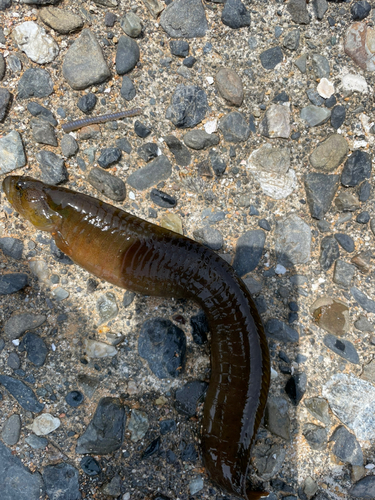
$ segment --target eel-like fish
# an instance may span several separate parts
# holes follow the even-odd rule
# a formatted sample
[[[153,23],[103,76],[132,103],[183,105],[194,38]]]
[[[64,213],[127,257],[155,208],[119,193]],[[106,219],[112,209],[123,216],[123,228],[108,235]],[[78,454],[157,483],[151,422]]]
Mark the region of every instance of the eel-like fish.
[[[208,248],[184,236],[145,221],[97,199],[62,187],[52,186],[28,177],[8,176],[3,182],[4,191],[13,208],[40,230],[50,232],[57,246],[77,264],[96,276],[122,288],[149,295],[192,299],[200,305],[207,315],[211,332],[211,376],[204,407],[202,439],[202,452],[204,465],[211,479],[228,493],[250,500],[258,499],[267,493],[249,490],[246,483],[252,445],[264,411],[270,382],[270,364],[268,346],[261,320],[248,290],[229,264]]]

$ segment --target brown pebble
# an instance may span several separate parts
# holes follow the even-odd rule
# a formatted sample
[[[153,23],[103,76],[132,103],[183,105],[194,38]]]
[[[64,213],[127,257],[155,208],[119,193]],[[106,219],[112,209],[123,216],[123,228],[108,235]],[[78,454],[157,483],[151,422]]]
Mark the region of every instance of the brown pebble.
[[[230,103],[236,106],[241,106],[244,96],[242,81],[235,71],[229,68],[223,68],[218,71],[215,77],[216,86],[221,96]]]

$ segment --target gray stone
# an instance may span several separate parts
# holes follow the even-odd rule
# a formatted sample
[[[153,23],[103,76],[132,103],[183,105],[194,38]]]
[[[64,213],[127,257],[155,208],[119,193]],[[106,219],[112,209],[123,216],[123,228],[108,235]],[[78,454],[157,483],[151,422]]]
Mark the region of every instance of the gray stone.
[[[12,95],[11,94],[8,90],[4,88],[0,88],[0,122],[2,122],[5,118],[7,114],[11,100]]]
[[[164,136],[164,140],[174,157],[177,165],[182,166],[188,166],[191,162],[191,155],[189,151],[184,144],[181,143],[176,137],[172,135]]]
[[[87,178],[90,184],[102,194],[103,194],[110,199],[116,201],[123,201],[126,197],[126,187],[124,181],[118,177],[115,176],[109,172],[104,171],[97,167],[93,167],[90,171]]]
[[[261,53],[260,56],[261,63],[264,69],[271,70],[273,69],[279,64],[283,61],[283,53],[280,47],[276,46],[266,50]]]
[[[266,324],[265,331],[267,336],[275,340],[282,342],[289,342],[296,343],[299,339],[299,335],[297,331],[288,325],[284,322],[275,318],[270,318]]]
[[[15,238],[9,237],[0,238],[0,248],[5,255],[18,260],[22,258],[23,249],[24,249],[23,241]]]
[[[21,417],[17,414],[12,414],[5,422],[2,428],[1,435],[2,438],[5,443],[11,446],[15,445],[18,441],[20,436],[21,426]]]
[[[371,155],[365,151],[355,150],[345,163],[341,176],[341,181],[344,186],[356,186],[365,180],[370,178],[371,175],[372,165]]]
[[[359,318],[355,321],[354,326],[357,330],[359,330],[363,332],[373,332],[375,329],[374,325],[364,316],[359,316]]]
[[[322,388],[322,396],[327,399],[333,413],[338,417],[341,422],[354,432],[356,439],[372,441],[375,437],[375,415],[373,410],[375,403],[375,387],[369,382],[360,379],[351,374],[337,373],[332,376]]]
[[[358,197],[349,191],[341,191],[336,198],[334,203],[338,210],[344,212],[351,211],[355,211],[360,205],[358,198]]]
[[[336,233],[335,235],[334,233],[335,240],[336,239],[341,247],[348,252],[351,253],[355,250],[355,245],[354,241],[349,235],[341,233]]]
[[[101,48],[95,36],[89,29],[84,29],[68,50],[65,55],[62,68],[62,72],[69,85],[75,90],[82,90],[92,85],[102,83],[109,78],[111,74],[103,55]]]
[[[64,182],[68,180],[68,172],[63,158],[50,151],[45,150],[41,150],[36,156],[39,163],[40,169],[42,173],[42,180],[47,183],[56,185],[60,183]]]
[[[40,19],[47,25],[59,33],[63,34],[67,34],[72,32],[82,27],[83,27],[83,22],[80,16],[66,9],[61,9],[53,6],[49,6],[39,9],[39,15]]]
[[[236,143],[246,141],[249,137],[251,129],[243,114],[237,111],[233,111],[220,119],[218,127],[222,132],[226,141]]]
[[[370,228],[374,236],[375,236],[375,218],[373,218],[372,220],[371,218],[370,224]]]
[[[359,357],[357,352],[353,344],[349,341],[335,336],[330,334],[329,334],[324,337],[323,341],[327,348],[328,348],[343,358],[354,364],[359,364]]]
[[[215,229],[210,226],[205,226],[195,231],[194,231],[193,235],[195,240],[205,245],[214,250],[219,250],[223,247],[224,241],[223,237],[219,230]]]
[[[222,11],[222,18],[221,16],[222,23],[228,26],[233,29],[238,29],[242,27],[250,26],[250,14],[243,3],[239,0],[226,0],[224,7]]]
[[[252,295],[256,295],[260,293],[263,287],[263,283],[260,281],[251,276],[247,276],[249,277],[242,278],[242,280],[251,294]]]
[[[188,382],[181,388],[176,390],[175,397],[175,407],[178,412],[183,415],[190,417],[195,416],[198,402],[202,400],[208,388],[208,384],[205,382],[197,380],[192,381]]]
[[[310,173],[305,175],[304,182],[306,192],[306,196],[310,211],[312,217],[318,219],[323,219],[323,218],[330,208],[333,199],[338,189],[340,176],[338,175],[333,175],[317,173]]]
[[[15,352],[11,352],[8,357],[7,362],[7,367],[8,365],[11,369],[16,370],[20,368],[21,362],[20,358],[19,357]]]
[[[300,72],[304,74],[306,73],[307,63],[307,54],[303,54],[297,58],[294,62],[294,63],[300,71]]]
[[[267,403],[265,411],[265,425],[268,429],[272,433],[285,439],[289,441],[290,439],[290,419],[288,413],[288,403],[284,398],[280,396],[274,397],[269,397]]]
[[[42,118],[33,118],[30,122],[31,127],[34,140],[38,143],[43,144],[54,146],[58,146],[55,130],[51,123]]]
[[[141,34],[142,30],[142,23],[139,17],[135,13],[130,10],[125,15],[120,22],[121,27],[127,35],[133,38],[137,37]]]
[[[48,442],[47,438],[41,437],[34,434],[31,434],[25,438],[25,442],[31,447],[34,449],[42,449],[47,447],[48,443]]]
[[[214,146],[218,144],[220,140],[218,134],[209,134],[203,130],[195,129],[190,131],[189,131],[183,136],[183,140],[186,145],[192,149],[199,150]]]
[[[61,149],[63,156],[64,156],[68,158],[73,156],[77,153],[78,149],[78,144],[74,137],[73,136],[69,134],[65,134],[62,138],[60,144]]]
[[[229,68],[221,68],[215,76],[215,80],[216,86],[221,96],[222,97],[231,104],[237,106],[241,106],[244,96],[242,81],[238,75],[233,69]],[[227,6],[228,2],[225,5]]]
[[[174,0],[163,12],[160,18],[160,24],[169,36],[176,38],[193,38],[205,36],[208,26],[203,5],[201,0]]]
[[[9,318],[6,322],[4,326],[4,332],[6,336],[9,340],[13,340],[18,338],[25,332],[36,328],[42,325],[46,320],[46,315],[37,315],[30,313],[22,313],[20,314],[15,314]]]
[[[291,31],[284,37],[283,44],[284,47],[292,51],[298,50],[300,38],[300,33],[299,29],[296,29]]]
[[[317,397],[311,397],[313,398],[308,398],[304,400],[304,404],[313,417],[322,422],[329,427],[330,423],[329,408],[327,401],[323,398]]]
[[[171,104],[168,108],[166,114],[166,118],[172,122],[176,127],[186,128],[193,127],[203,120],[209,108],[208,105],[207,96],[204,90],[196,86],[191,85],[187,86],[181,84],[176,87],[171,99]]]
[[[8,448],[2,443],[0,441],[0,483],[2,487],[1,495],[4,500],[39,500],[44,493],[44,485],[41,475],[36,471],[33,475],[30,470],[24,466],[21,460],[16,456],[14,456],[12,450]]]
[[[357,482],[350,488],[348,492],[350,496],[357,498],[362,498],[368,500],[375,498],[375,475],[370,475],[361,479]]]
[[[364,293],[357,288],[355,287],[351,287],[350,291],[353,297],[364,310],[371,313],[375,313],[375,301],[371,299],[368,298],[365,293]]]
[[[340,258],[340,253],[337,241],[335,239],[333,236],[325,236],[321,242],[321,251],[320,255],[319,260],[320,265],[323,270],[326,271],[332,266],[336,259]]]
[[[23,273],[7,273],[0,276],[0,295],[5,295],[9,294],[14,293],[26,287],[29,283],[29,279],[27,274]]]
[[[311,250],[311,229],[302,219],[295,214],[292,214],[276,222],[275,237],[276,242],[275,249],[277,257],[277,262],[287,268],[306,263],[310,260]]]
[[[333,278],[334,283],[335,283],[342,287],[347,289],[350,288],[351,283],[355,273],[355,266],[352,265],[338,258],[335,263]]]
[[[130,175],[127,179],[127,183],[133,188],[141,191],[151,187],[156,184],[160,181],[165,180],[171,176],[172,172],[172,168],[171,164],[166,156],[161,155],[149,163],[144,167],[139,169]]]
[[[0,54],[0,82],[3,79],[5,74],[6,70],[5,60],[1,52]]]
[[[111,292],[108,292],[101,296],[97,300],[96,307],[100,317],[101,322],[100,324],[108,322],[111,319],[117,316],[118,312],[118,308],[116,300],[116,296]]]
[[[282,105],[272,104],[266,113],[264,118],[260,124],[260,129],[261,134],[267,137],[272,138],[289,138],[290,132],[290,108],[286,105]]]
[[[103,493],[108,496],[116,498],[120,496],[121,494],[121,482],[122,484],[121,478],[117,473],[111,480],[110,482],[105,485],[102,489]]]
[[[304,424],[302,432],[307,441],[312,449],[317,450],[324,450],[327,445],[327,429],[321,426],[316,425],[311,423],[306,423],[308,424]]]
[[[347,140],[341,134],[332,134],[329,138],[319,144],[310,156],[311,165],[316,169],[325,172],[331,172],[337,168],[344,160],[349,152],[349,148]]]
[[[219,151],[218,151],[214,148],[212,148],[209,152],[209,159],[212,169],[214,172],[216,176],[220,176],[224,174],[226,167],[227,166],[225,161],[222,157]]]
[[[149,422],[147,414],[145,412],[133,409],[131,413],[130,420],[129,419],[128,429],[131,433],[131,441],[136,442],[142,439],[146,434],[149,427]]]
[[[331,111],[329,109],[311,105],[308,106],[303,108],[300,114],[301,119],[305,121],[309,127],[314,127],[320,125],[324,123],[329,119],[331,115]]]
[[[325,100],[322,98],[317,90],[311,88],[306,90],[306,93],[310,101],[313,105],[320,106],[323,104],[324,104]]]
[[[320,54],[314,54],[311,59],[312,64],[314,73],[316,78],[319,79],[325,78],[329,79],[330,73],[330,69],[329,62],[326,57],[325,57]]]
[[[79,490],[79,473],[77,469],[68,463],[61,463],[54,465],[49,465],[43,469],[43,478],[49,500],[77,500],[81,499],[81,494]]]
[[[2,175],[10,172],[18,168],[25,166],[26,162],[26,158],[22,141],[20,134],[15,131],[13,131],[8,134],[0,138],[0,174]]]
[[[312,4],[313,6],[314,12],[316,16],[319,20],[323,19],[324,15],[328,9],[328,4],[326,0],[313,0]]]
[[[44,364],[48,351],[47,346],[42,338],[32,332],[28,332],[23,338],[19,346],[19,351],[21,352],[26,351],[28,360],[36,366],[40,367]]]
[[[253,452],[254,460],[255,465],[262,479],[266,481],[274,477],[278,472],[281,468],[285,459],[286,454],[286,450],[284,446],[276,444],[271,445],[265,443],[261,445],[256,447]]]
[[[354,435],[349,432],[344,426],[340,425],[341,426],[337,427],[330,438],[330,441],[334,441],[334,445],[332,449],[333,454],[341,461],[345,463],[349,463],[354,466],[363,466],[363,454],[360,446]]]
[[[307,9],[307,5],[305,0],[289,0],[287,7],[288,12],[291,16],[292,20],[298,24],[310,24],[310,18]]]
[[[303,491],[309,500],[310,499],[311,499],[319,489],[318,484],[309,476],[307,477],[306,477],[304,482]]]
[[[77,441],[76,453],[81,454],[89,453],[103,455],[114,452],[121,447],[124,437],[126,418],[125,409],[118,398],[105,397],[100,399],[94,415],[86,430]]]
[[[236,272],[240,277],[254,270],[259,263],[263,250],[266,236],[264,231],[259,229],[260,230],[250,230],[243,234],[237,241],[235,255],[232,266]]]
[[[9,376],[5,375],[0,375],[0,382],[7,390],[17,401],[24,410],[36,413],[42,412],[45,404],[39,403],[33,391],[21,381]]]
[[[331,114],[331,119],[330,119],[332,127],[336,129],[336,130],[341,127],[341,126],[344,122],[346,117],[346,111],[345,107],[341,105],[338,105],[333,107]]]

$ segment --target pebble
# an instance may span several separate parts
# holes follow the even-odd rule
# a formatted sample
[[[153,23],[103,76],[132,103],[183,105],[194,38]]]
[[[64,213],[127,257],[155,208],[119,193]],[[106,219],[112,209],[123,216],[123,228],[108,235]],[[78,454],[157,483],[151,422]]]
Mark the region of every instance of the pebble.
[[[9,109],[9,105],[11,101],[12,96],[10,92],[6,89],[2,88],[0,88],[0,122],[2,122],[5,118]],[[1,71],[1,60],[0,62],[0,73]]]
[[[169,43],[170,49],[172,54],[176,56],[186,58],[189,54],[189,44],[187,41],[183,40],[171,40]]]
[[[264,230],[258,229],[260,230],[251,230],[246,232],[237,240],[234,260],[233,261],[232,266],[236,272],[240,277],[254,270],[258,265],[263,252],[266,237]]]
[[[33,118],[30,122],[32,132],[34,140],[38,143],[43,144],[54,146],[58,145],[55,129],[52,124],[48,122],[42,118]]]
[[[44,490],[44,486],[42,478],[38,472],[33,474],[28,468],[24,466],[22,462],[18,457],[13,455],[12,450],[0,442],[0,482],[3,486],[3,491],[7,496],[7,500],[40,500],[40,492]]]
[[[305,24],[305,25],[310,23],[310,18],[307,9],[306,2],[303,0],[289,0],[287,5],[287,9],[293,21],[298,24]]]
[[[284,47],[292,51],[298,50],[300,38],[300,33],[299,29],[295,29],[291,31],[284,37],[283,43],[283,47]]]
[[[320,125],[324,123],[329,119],[331,115],[331,111],[329,109],[311,105],[308,106],[303,108],[300,114],[300,118],[306,122],[309,127],[314,127]]]
[[[165,435],[171,432],[175,432],[177,429],[176,421],[172,419],[166,419],[159,422],[160,430],[161,435]]]
[[[18,441],[20,436],[21,428],[21,419],[18,414],[14,413],[7,419],[2,427],[1,436],[4,443],[10,446],[14,446]]]
[[[370,178],[372,167],[372,163],[370,154],[364,151],[360,150],[356,150],[347,160],[344,165],[341,176],[341,181],[344,186],[357,186],[363,181]]]
[[[34,418],[32,425],[32,431],[38,436],[44,436],[49,434],[55,430],[60,427],[61,423],[60,419],[54,416],[49,413],[44,413],[41,415]]]
[[[327,445],[327,429],[321,426],[316,425],[311,423],[306,423],[303,427],[302,433],[309,445],[313,450],[324,450]]]
[[[91,85],[100,84],[109,78],[111,74],[102,52],[101,48],[94,34],[88,29],[84,29],[79,36],[69,48],[64,57],[62,68],[62,72],[64,77],[70,86],[75,90],[80,90],[85,89]],[[117,67],[117,55],[116,57],[116,69]]]
[[[341,300],[323,296],[317,299],[310,308],[311,311],[315,320],[320,327],[332,334],[341,336],[348,332],[350,327],[349,314],[349,307]]]
[[[322,98],[327,99],[331,98],[335,92],[335,89],[333,84],[326,78],[321,78],[319,83],[317,87],[317,91]],[[328,106],[326,107],[330,107],[332,106]]]
[[[31,447],[34,449],[42,449],[47,447],[48,443],[48,442],[47,438],[40,437],[35,435],[36,434],[31,434],[25,438],[26,443]]]
[[[284,57],[283,54],[282,49],[278,46],[270,48],[264,51],[260,54],[260,60],[262,65],[264,69],[269,70],[273,70],[276,66],[282,62]]]
[[[154,160],[149,163],[144,167],[137,170],[133,173],[127,178],[127,183],[135,189],[142,191],[151,187],[161,181],[168,179],[172,173],[172,166],[170,162],[166,156],[160,155]]]
[[[124,294],[123,297],[122,304],[125,308],[129,306],[133,301],[136,295],[135,293],[127,290]]]
[[[243,114],[237,111],[234,111],[221,118],[219,122],[218,127],[222,132],[226,141],[236,143],[245,141],[249,138],[251,129]]]
[[[149,427],[149,422],[147,414],[145,412],[133,409],[131,413],[130,420],[129,419],[128,429],[131,433],[131,439],[134,443],[140,440],[146,435]]]
[[[341,127],[345,120],[346,116],[346,111],[345,107],[341,105],[338,105],[333,107],[331,114],[330,122],[332,127],[337,130]]]
[[[285,391],[289,397],[293,405],[297,406],[303,397],[307,387],[307,377],[305,373],[300,373],[290,377],[285,386]]]
[[[26,53],[29,59],[38,64],[45,64],[54,60],[57,56],[59,52],[59,47],[53,38],[47,34],[44,28],[32,21],[27,21],[18,25],[14,28],[12,33],[15,40],[18,45],[19,49]]]
[[[316,169],[326,173],[331,172],[337,168],[344,160],[349,152],[349,148],[347,140],[342,135],[336,134],[332,134],[329,138],[319,144],[314,150],[310,156],[311,165]]]
[[[370,215],[368,211],[364,211],[357,215],[356,220],[356,222],[363,224],[367,224],[370,220]]]
[[[0,138],[0,175],[8,173],[17,168],[25,166],[26,162],[26,158],[22,141],[21,136],[18,132],[13,131],[8,134]]]
[[[118,398],[104,397],[99,400],[99,402],[93,417],[83,434],[77,439],[76,453],[81,454],[91,453],[98,455],[105,455],[113,452],[120,448],[124,438],[126,419],[125,409]]]
[[[352,18],[355,21],[360,21],[366,18],[370,12],[371,10],[371,6],[366,0],[362,0],[352,4],[351,8],[351,12]]]
[[[49,465],[45,467],[42,475],[48,497],[52,500],[81,500],[81,494],[79,488],[79,473],[77,469],[68,463],[60,463],[55,465]]]
[[[374,37],[374,30],[365,23],[356,21],[350,26],[346,32],[344,40],[344,48],[345,52],[361,69],[369,71],[375,71],[375,51],[372,44],[372,41]]]
[[[195,416],[198,402],[202,400],[208,388],[208,384],[205,382],[197,380],[192,381],[188,382],[181,388],[176,390],[175,397],[175,407],[178,412],[179,413],[189,417]]]
[[[333,453],[341,462],[348,463],[354,466],[363,466],[363,454],[360,446],[354,435],[347,430],[344,426],[340,425],[335,430],[330,438],[334,443],[332,450]]]
[[[30,68],[25,71],[21,77],[18,84],[18,99],[26,99],[32,97],[40,98],[49,96],[53,91],[53,82],[48,71],[40,68]]]
[[[116,348],[114,346],[107,344],[103,342],[97,341],[90,339],[86,339],[84,344],[85,348],[86,355],[90,358],[100,359],[101,358],[106,358],[116,356],[117,352]]]
[[[32,332],[28,332],[23,338],[19,346],[19,351],[22,352],[26,351],[28,360],[35,365],[39,367],[43,365],[47,356],[48,350],[47,346],[42,338]]]
[[[89,476],[95,476],[101,473],[101,468],[99,464],[93,457],[89,456],[84,456],[86,457],[83,457],[80,463],[80,465],[83,471]]]
[[[69,134],[65,134],[62,138],[60,142],[60,145],[63,156],[67,158],[73,157],[77,152],[79,148],[78,144],[74,137],[73,136]]]
[[[161,318],[155,318],[144,322],[140,331],[138,341],[138,354],[147,361],[150,369],[157,377],[161,379],[170,377],[177,378],[183,373],[186,360],[186,338],[184,332],[169,320]]]
[[[339,246],[337,242],[333,236],[325,236],[321,242],[321,250],[320,254],[319,261],[321,268],[325,271],[329,270],[333,264],[340,256]]]
[[[275,235],[276,243],[275,248],[277,259],[277,263],[282,265],[287,268],[306,263],[310,260],[311,252],[311,229],[302,219],[295,214],[292,214],[276,222]]]
[[[204,485],[204,482],[202,477],[201,476],[197,476],[195,479],[189,482],[189,487],[190,495],[193,496],[203,489]]]
[[[368,89],[367,83],[364,77],[360,75],[352,74],[347,74],[342,77],[341,83],[343,91],[350,93],[354,92],[367,93]]]
[[[305,478],[304,482],[303,491],[307,497],[309,499],[313,497],[318,490],[319,488],[317,483],[309,476]]]
[[[311,59],[313,70],[317,79],[327,78],[328,79],[330,75],[330,67],[328,59],[324,56],[320,54],[316,54],[312,55]]]
[[[284,322],[276,318],[272,318],[267,321],[265,328],[266,335],[271,338],[278,341],[283,342],[290,342],[294,343],[299,341],[299,335],[297,331]]]
[[[136,94],[136,89],[133,83],[129,77],[125,75],[122,80],[122,84],[120,92],[121,95],[125,100],[130,101],[135,98]]]
[[[371,195],[372,190],[371,185],[366,179],[361,185],[360,183],[358,194],[360,203],[361,202],[365,202],[369,200]]]
[[[5,255],[15,259],[19,261],[22,257],[24,246],[22,241],[18,239],[10,237],[4,237],[0,239],[0,248]]]
[[[290,108],[286,105],[282,105],[272,104],[267,111],[263,120],[261,121],[259,129],[262,135],[271,138],[289,138],[290,132]]]
[[[188,38],[201,37],[205,36],[208,26],[207,20],[205,15],[205,11],[202,4],[201,0],[176,0],[167,6],[160,16],[160,24],[169,36],[173,38]]]
[[[265,427],[271,432],[275,435],[279,436],[283,438],[288,441],[290,440],[290,420],[288,412],[288,404],[286,400],[281,396],[275,396],[268,398],[267,405],[265,411]]]
[[[355,267],[352,265],[338,258],[335,263],[333,278],[333,282],[344,288],[349,289],[351,285],[355,272]]]
[[[41,150],[36,155],[42,174],[42,178],[43,182],[50,184],[56,185],[64,182],[68,180],[68,172],[64,162],[64,159],[51,151],[45,150]]]
[[[239,76],[233,69],[229,68],[222,68],[215,74],[215,83],[219,93],[223,98],[231,104],[237,106],[241,106],[244,96],[243,84]],[[227,1],[226,6],[228,5],[228,0]]]
[[[177,233],[183,235],[182,223],[181,220],[177,214],[169,213],[168,213],[164,216],[163,216],[160,222],[161,227],[168,229]]]
[[[334,202],[338,210],[344,212],[351,211],[355,211],[360,205],[359,201],[357,196],[353,194],[349,191],[341,191],[336,198]]]
[[[191,331],[194,342],[199,345],[204,345],[207,341],[207,334],[209,331],[209,326],[207,318],[204,312],[200,311],[197,315],[192,316],[190,319],[190,323],[192,331]]]
[[[158,157],[158,152],[160,155],[160,151],[156,143],[150,142],[149,143],[143,144],[137,149],[137,154],[146,162],[148,162],[154,158]]]
[[[128,11],[120,21],[120,25],[124,32],[129,36],[133,38],[137,37],[141,34],[142,30],[142,23],[139,17],[132,11]]]
[[[80,110],[86,114],[93,110],[97,102],[97,98],[96,95],[90,92],[79,98],[77,105]]]
[[[192,149],[199,150],[214,146],[218,144],[220,139],[218,135],[214,133],[210,134],[203,130],[196,129],[189,131],[183,136],[183,140],[186,145]]]
[[[224,5],[222,12],[221,20],[223,24],[228,26],[233,29],[238,29],[243,27],[250,26],[250,14],[244,4],[239,0],[227,0]]]
[[[0,295],[6,295],[11,294],[17,292],[22,289],[29,285],[29,278],[27,274],[21,273],[8,273],[0,276]]]
[[[18,370],[20,368],[21,364],[20,358],[19,357],[15,352],[11,352],[8,357],[7,362],[7,366],[14,370]]]
[[[326,398],[332,411],[344,425],[353,431],[357,439],[362,440],[372,440],[375,436],[375,417],[372,410],[375,400],[375,388],[371,383],[360,379],[352,374],[336,373],[323,385],[322,396]]]
[[[293,61],[295,62],[294,63],[300,71],[300,72],[304,74],[306,73],[307,63],[307,54],[303,54]]]
[[[121,159],[121,154],[122,156],[121,150],[118,148],[110,147],[112,148],[106,148],[102,150],[101,149],[100,155],[97,161],[100,166],[101,167],[105,169],[109,168],[111,166],[116,163]]]
[[[194,231],[193,235],[195,240],[203,244],[216,251],[221,249],[224,244],[224,240],[222,235],[219,230],[215,229],[210,226],[205,226]]]
[[[4,78],[6,69],[5,61],[3,56],[4,55],[0,54],[0,81]]]
[[[355,249],[355,245],[354,241],[349,235],[341,233],[336,233],[337,234],[334,234],[335,239],[336,239],[341,247],[346,251],[350,253],[352,253]]]
[[[169,194],[154,188],[153,188],[150,193],[150,197],[151,201],[155,203],[157,205],[164,208],[172,208],[176,206],[177,202],[177,200]]]
[[[111,480],[110,482],[103,486],[102,490],[104,494],[112,498],[118,498],[121,493],[121,484],[122,482],[120,477],[117,473]]]
[[[220,152],[214,148],[209,151],[209,159],[212,169],[214,172],[216,176],[220,176],[224,174],[227,165],[226,164],[225,160],[221,157]]]
[[[116,141],[116,146],[120,149],[128,154],[130,154],[132,150],[132,147],[129,141],[125,138],[121,138]]]
[[[193,127],[201,122],[205,117],[208,110],[208,105],[207,96],[204,90],[196,86],[192,85],[186,86],[180,83],[176,88],[171,99],[171,104],[167,109],[165,117],[173,123],[176,127],[187,128]]]
[[[375,313],[375,301],[367,297],[368,296],[356,287],[352,287],[350,290],[351,294],[361,307],[368,312],[373,313]]]
[[[327,402],[324,398],[316,397],[307,398],[303,401],[306,407],[313,417],[322,422],[329,427],[330,423],[329,407]]]
[[[50,5],[47,7],[43,7],[38,10],[39,16],[42,21],[43,22],[54,30],[61,34],[67,34],[82,28],[84,23],[79,15],[75,14],[68,10],[62,9]]]
[[[317,90],[310,88],[311,89],[307,89],[306,92],[308,98],[313,105],[320,106],[324,104],[325,100],[319,93]]]
[[[192,159],[191,154],[184,144],[178,140],[174,135],[168,135],[163,138],[169,149],[172,153],[176,162],[180,166],[186,166],[190,165]]]
[[[150,135],[152,131],[149,127],[142,123],[138,120],[136,120],[134,124],[134,130],[137,135],[141,138],[145,138],[149,135]]]
[[[93,167],[90,171],[87,177],[88,182],[99,192],[105,196],[110,199],[118,202],[123,201],[126,197],[126,187],[124,181],[118,177],[113,175],[112,174],[97,167]]]
[[[329,334],[324,337],[323,341],[326,346],[331,350],[343,358],[354,364],[359,364],[359,357],[357,352],[353,344],[349,341],[344,339],[340,339],[333,335]]]
[[[84,398],[83,394],[79,391],[75,390],[70,392],[66,395],[65,399],[68,405],[74,408],[78,407],[79,406],[83,403],[84,399]]]
[[[348,494],[356,498],[370,499],[375,497],[375,475],[370,475],[361,479],[357,482],[349,489]]]

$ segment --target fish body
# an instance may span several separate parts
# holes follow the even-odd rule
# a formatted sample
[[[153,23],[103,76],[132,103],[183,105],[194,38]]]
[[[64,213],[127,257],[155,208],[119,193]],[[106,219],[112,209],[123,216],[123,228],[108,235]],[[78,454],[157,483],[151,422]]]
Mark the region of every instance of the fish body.
[[[8,176],[3,182],[3,188],[9,201],[17,211],[37,228],[51,233],[58,247],[76,263],[94,275],[122,288],[149,295],[193,299],[205,310],[211,332],[211,377],[205,401],[202,428],[202,454],[205,467],[212,480],[228,493],[250,500],[258,499],[266,493],[247,489],[246,482],[251,450],[265,407],[270,381],[270,364],[268,347],[261,320],[248,290],[229,264],[208,248],[186,237],[143,220],[95,198],[60,187],[47,185],[40,181],[26,177]]]

